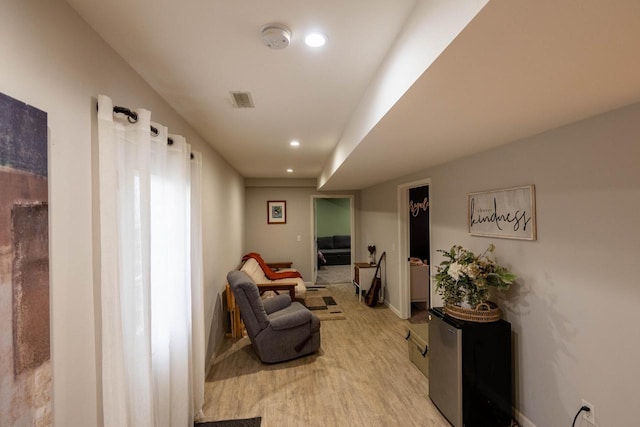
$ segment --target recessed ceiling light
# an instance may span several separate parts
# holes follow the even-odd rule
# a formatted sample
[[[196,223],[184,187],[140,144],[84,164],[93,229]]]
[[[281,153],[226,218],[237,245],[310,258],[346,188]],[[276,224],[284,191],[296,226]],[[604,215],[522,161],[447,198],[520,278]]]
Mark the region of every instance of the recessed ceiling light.
[[[300,146],[300,145],[299,141],[295,140],[294,140],[290,142],[290,146],[292,147],[296,147]]]
[[[327,41],[327,35],[319,32],[315,32],[313,33],[309,33],[305,38],[305,42],[308,46],[313,47],[320,47],[324,45]]]
[[[285,171],[288,173],[293,173],[293,169],[289,168]]]

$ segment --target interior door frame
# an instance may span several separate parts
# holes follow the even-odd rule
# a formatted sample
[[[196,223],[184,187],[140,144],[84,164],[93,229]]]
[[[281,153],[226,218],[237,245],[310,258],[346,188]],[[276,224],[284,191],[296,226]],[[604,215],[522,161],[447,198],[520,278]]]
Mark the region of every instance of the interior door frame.
[[[316,244],[317,238],[316,234],[317,228],[316,199],[349,199],[350,217],[350,234],[351,254],[350,265],[353,265],[355,257],[354,243],[356,240],[354,195],[344,194],[346,195],[334,194],[321,195],[321,194],[311,195],[310,201],[311,205],[311,216],[310,249],[311,259],[312,283],[315,283],[317,279],[317,268],[316,270],[317,256]],[[350,268],[351,274],[353,277],[353,270]]]
[[[397,189],[398,205],[397,213],[398,235],[398,262],[399,304],[400,318],[407,319],[411,317],[410,268],[408,260],[409,256],[410,241],[409,212],[409,189],[425,186],[429,186],[429,204],[431,207],[432,191],[432,186],[430,178],[419,180],[398,185]],[[431,249],[431,210],[429,210],[429,246]],[[429,273],[429,290],[430,296],[429,301],[432,302],[432,277]],[[430,253],[430,263],[432,258]]]

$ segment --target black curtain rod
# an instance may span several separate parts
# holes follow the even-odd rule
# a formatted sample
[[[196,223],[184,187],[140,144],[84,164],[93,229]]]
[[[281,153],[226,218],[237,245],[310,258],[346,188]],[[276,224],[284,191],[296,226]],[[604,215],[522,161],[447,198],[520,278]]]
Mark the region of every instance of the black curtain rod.
[[[123,114],[127,116],[127,120],[132,124],[138,122],[138,117],[137,113],[133,111],[128,108],[119,106],[113,106],[113,113]],[[158,129],[151,125],[150,124],[150,130],[156,137],[159,133]],[[174,141],[171,137],[167,137],[167,145],[173,145]],[[190,153],[190,158],[193,159],[194,157],[193,153]]]
[[[136,112],[132,111],[128,108],[119,106],[114,106],[112,112],[126,115],[129,122],[133,124],[138,121],[138,116]],[[151,125],[150,128],[151,132],[156,136],[160,133],[157,128]],[[172,145],[174,142],[172,138],[168,137],[167,141],[168,145]]]

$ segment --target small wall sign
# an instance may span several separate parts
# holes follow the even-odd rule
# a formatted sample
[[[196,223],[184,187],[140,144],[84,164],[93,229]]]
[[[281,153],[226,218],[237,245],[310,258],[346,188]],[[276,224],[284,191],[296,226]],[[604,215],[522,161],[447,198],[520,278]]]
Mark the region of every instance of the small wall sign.
[[[468,194],[468,232],[474,236],[485,236],[515,239],[536,240],[535,195],[535,185],[528,185],[519,187],[471,193]]]

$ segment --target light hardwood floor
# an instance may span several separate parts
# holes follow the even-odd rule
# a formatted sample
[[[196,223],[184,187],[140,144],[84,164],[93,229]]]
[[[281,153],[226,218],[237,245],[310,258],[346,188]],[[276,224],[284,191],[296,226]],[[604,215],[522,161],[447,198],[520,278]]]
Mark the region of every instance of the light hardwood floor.
[[[206,382],[204,412],[206,421],[262,416],[262,427],[333,426],[411,426],[448,427],[448,423],[431,402],[428,396],[428,381],[409,360],[407,343],[405,337],[409,322],[399,318],[386,307],[371,308],[359,302],[351,284],[328,285],[337,302],[345,312],[347,319],[326,321],[321,324],[322,348],[317,354],[275,365],[262,364],[252,350],[248,338],[226,340],[223,350],[216,360]]]

